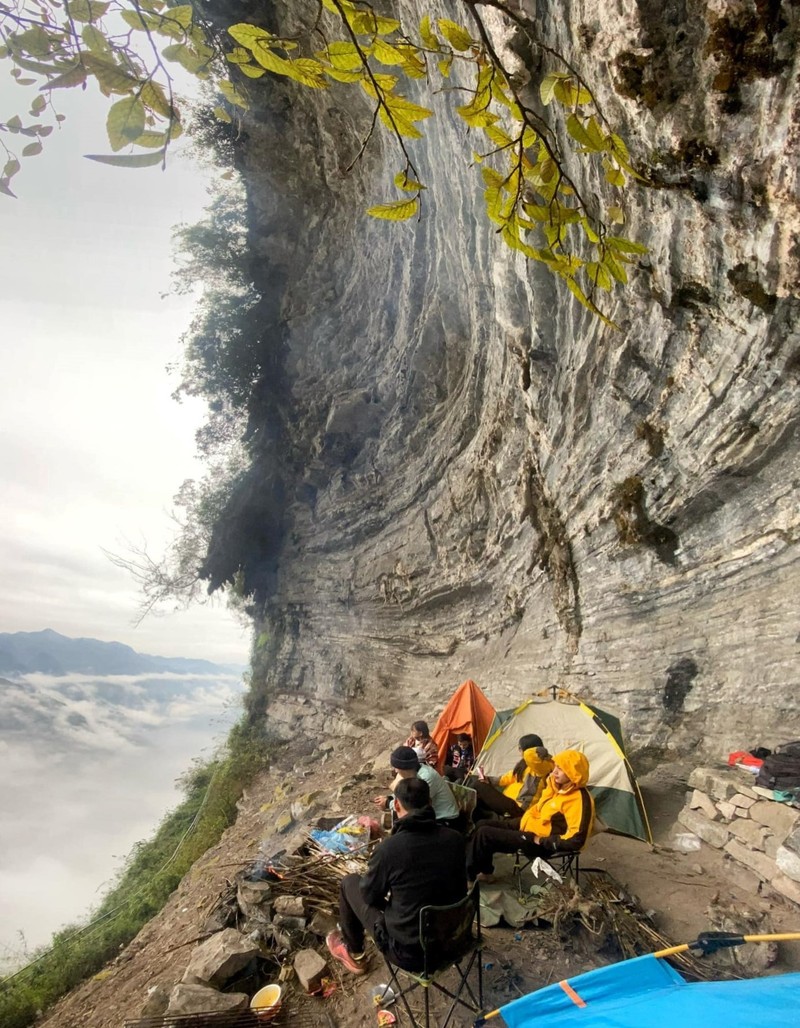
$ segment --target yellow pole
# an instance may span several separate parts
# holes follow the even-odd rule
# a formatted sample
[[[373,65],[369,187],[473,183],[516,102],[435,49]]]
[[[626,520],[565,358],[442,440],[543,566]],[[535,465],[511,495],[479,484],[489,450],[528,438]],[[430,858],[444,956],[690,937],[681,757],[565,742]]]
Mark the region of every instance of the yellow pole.
[[[800,932],[794,932],[792,933],[771,934],[757,935],[748,935],[742,936],[742,943],[751,943],[771,941],[781,941],[800,940]],[[691,949],[696,943],[685,943],[668,948],[652,954],[657,958],[665,958]]]

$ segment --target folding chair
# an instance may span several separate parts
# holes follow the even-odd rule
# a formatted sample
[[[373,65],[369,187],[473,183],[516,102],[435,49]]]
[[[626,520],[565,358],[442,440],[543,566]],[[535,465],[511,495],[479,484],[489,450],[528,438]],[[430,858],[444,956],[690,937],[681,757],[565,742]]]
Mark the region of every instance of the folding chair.
[[[581,851],[567,850],[556,850],[547,856],[546,861],[558,872],[562,879],[572,875],[575,884],[579,885],[581,871],[588,872],[604,873],[604,869],[593,867],[587,867],[581,868],[580,863]],[[533,858],[526,856],[522,850],[518,850],[515,855],[515,862],[511,873],[516,880],[519,897],[523,895],[521,878],[522,874],[533,862]]]
[[[420,1024],[408,1003],[408,994],[421,987],[424,995],[424,1021],[421,1028],[432,1028],[430,1005],[430,991],[432,987],[447,996],[451,1001],[445,1019],[436,1022],[434,1028],[446,1028],[458,1005],[479,1016],[483,1014],[483,997],[479,884],[475,883],[466,897],[457,903],[445,906],[428,906],[421,908],[419,916],[419,936],[424,958],[423,969],[418,972],[410,972],[393,964],[385,958],[395,996],[403,1005],[412,1025],[418,1028]],[[439,980],[451,967],[457,971],[460,979],[454,993]],[[469,972],[477,961],[477,999],[468,981]],[[397,973],[412,980],[402,989]],[[464,990],[468,994],[470,1002],[461,997]],[[476,925],[476,933],[471,932],[473,921]]]

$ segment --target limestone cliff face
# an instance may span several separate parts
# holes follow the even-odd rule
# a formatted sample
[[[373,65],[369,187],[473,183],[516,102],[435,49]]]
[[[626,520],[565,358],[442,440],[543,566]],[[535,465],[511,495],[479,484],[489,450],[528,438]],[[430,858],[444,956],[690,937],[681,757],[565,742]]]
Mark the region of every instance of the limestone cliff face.
[[[541,0],[524,4],[547,42],[578,68],[655,186],[628,189],[626,233],[651,250],[611,311],[621,331],[606,328],[540,269],[504,248],[482,211],[481,181],[445,97],[415,153],[428,188],[421,221],[394,226],[362,216],[402,165],[387,141],[345,176],[369,124],[369,109],[345,98],[276,87],[250,121],[243,159],[252,213],[252,242],[272,304],[277,369],[263,388],[273,389],[283,428],[263,444],[265,482],[279,460],[284,497],[263,619],[271,640],[262,658],[272,693],[302,693],[340,701],[357,694],[380,697],[422,686],[422,714],[466,676],[476,679],[499,706],[554,683],[618,709],[638,750],[768,744],[800,734],[798,694],[798,379],[800,375],[800,97],[797,49],[800,8],[786,0]],[[460,18],[459,4],[420,2],[418,8]]]

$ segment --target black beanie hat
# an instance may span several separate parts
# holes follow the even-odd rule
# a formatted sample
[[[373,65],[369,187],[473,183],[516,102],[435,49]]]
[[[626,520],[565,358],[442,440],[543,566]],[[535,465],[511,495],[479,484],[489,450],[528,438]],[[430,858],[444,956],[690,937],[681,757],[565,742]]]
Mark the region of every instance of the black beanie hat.
[[[408,746],[399,746],[391,753],[390,760],[390,765],[397,770],[418,770],[420,766],[420,762],[414,749]]]

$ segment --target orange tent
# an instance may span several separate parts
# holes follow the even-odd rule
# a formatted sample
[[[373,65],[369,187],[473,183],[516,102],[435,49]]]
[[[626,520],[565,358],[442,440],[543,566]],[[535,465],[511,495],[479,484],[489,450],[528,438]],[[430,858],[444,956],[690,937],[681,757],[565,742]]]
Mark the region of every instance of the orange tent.
[[[466,680],[456,690],[440,716],[432,733],[432,738],[437,744],[439,756],[436,769],[441,773],[450,747],[456,740],[457,735],[462,733],[471,734],[475,756],[480,752],[497,712],[477,684],[471,680]]]

